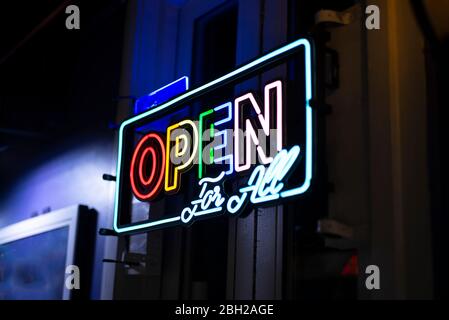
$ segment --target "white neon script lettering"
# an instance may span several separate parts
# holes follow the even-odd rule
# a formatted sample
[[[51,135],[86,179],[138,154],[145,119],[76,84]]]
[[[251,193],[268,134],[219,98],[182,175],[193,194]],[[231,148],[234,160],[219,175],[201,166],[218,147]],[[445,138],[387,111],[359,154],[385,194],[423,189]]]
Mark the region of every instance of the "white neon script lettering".
[[[180,216],[181,221],[188,224],[195,217],[228,212],[232,214],[238,213],[246,203],[248,198],[252,204],[268,202],[282,198],[282,193],[285,186],[284,182],[293,168],[298,159],[300,152],[300,146],[294,146],[289,151],[283,150],[279,152],[268,167],[261,165],[257,166],[253,171],[247,183],[247,185],[239,190],[240,195],[234,195],[227,199],[223,192],[220,184],[225,176],[225,172],[223,172],[216,178],[205,178],[199,181],[201,189],[198,199],[192,201],[190,206],[183,209]],[[226,207],[222,207],[226,201]]]
[[[225,175],[225,172],[223,172],[216,178],[205,178],[199,181],[199,185],[202,186],[199,197],[199,199],[191,201],[192,208],[188,207],[183,209],[180,216],[182,223],[189,223],[194,216],[199,216],[211,214],[216,213],[222,211],[222,205],[225,200],[221,192],[221,187],[217,185],[211,190],[207,190],[209,185],[221,181]],[[201,211],[197,211],[199,207]]]
[[[250,194],[250,202],[254,204],[267,202],[279,199],[285,185],[282,181],[285,179],[298,159],[300,152],[300,146],[294,146],[289,151],[283,150],[277,154],[272,163],[267,167],[260,165],[255,168],[248,181],[248,186],[244,187],[240,189],[241,196],[236,195],[232,196],[228,202],[228,211],[232,213],[238,212],[245,202],[246,197]]]

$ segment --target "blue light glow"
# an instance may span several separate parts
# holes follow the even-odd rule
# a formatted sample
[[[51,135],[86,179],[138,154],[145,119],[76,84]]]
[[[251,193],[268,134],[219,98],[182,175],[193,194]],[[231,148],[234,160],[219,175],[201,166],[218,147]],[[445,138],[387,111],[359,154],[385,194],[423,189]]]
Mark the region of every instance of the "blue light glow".
[[[162,104],[172,98],[187,91],[189,88],[189,79],[186,75],[154,91],[147,95],[140,97],[136,102],[134,108],[134,114],[139,114],[146,111],[155,106]]]

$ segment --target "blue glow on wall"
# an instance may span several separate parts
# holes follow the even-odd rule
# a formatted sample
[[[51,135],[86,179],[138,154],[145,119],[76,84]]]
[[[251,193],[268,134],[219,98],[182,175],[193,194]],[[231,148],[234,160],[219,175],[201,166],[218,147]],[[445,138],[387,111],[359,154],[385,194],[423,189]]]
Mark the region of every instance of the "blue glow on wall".
[[[0,228],[30,218],[34,213],[43,214],[44,208],[51,208],[52,211],[73,205],[84,204],[98,211],[98,227],[107,226],[110,213],[112,209],[114,189],[114,184],[102,180],[103,173],[110,173],[114,171],[115,160],[112,136],[108,132],[104,135],[98,134],[87,134],[83,137],[76,137],[75,141],[65,141],[60,145],[55,145],[53,151],[42,152],[40,161],[27,170],[10,185],[7,192],[1,194],[0,201]],[[91,299],[100,299],[101,295],[102,278],[105,238],[97,236],[96,240],[91,295]]]

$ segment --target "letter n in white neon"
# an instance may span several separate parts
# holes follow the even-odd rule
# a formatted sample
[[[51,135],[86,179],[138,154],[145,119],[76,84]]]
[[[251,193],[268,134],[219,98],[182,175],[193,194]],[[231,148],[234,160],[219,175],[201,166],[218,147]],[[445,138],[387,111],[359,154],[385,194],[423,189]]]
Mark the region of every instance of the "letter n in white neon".
[[[262,164],[268,164],[273,161],[273,157],[267,156],[265,148],[261,146],[256,133],[258,130],[254,128],[249,119],[245,120],[242,111],[243,107],[250,104],[257,115],[258,121],[267,138],[270,134],[270,115],[275,108],[276,120],[276,148],[277,152],[281,151],[283,146],[282,139],[283,134],[282,125],[282,81],[275,81],[265,86],[264,91],[264,112],[262,113],[261,109],[252,93],[249,93],[235,99],[234,108],[234,138],[235,172],[241,172],[247,170],[251,167],[252,161],[251,143],[255,144],[257,153]],[[275,89],[275,106],[271,106],[271,95]],[[243,164],[240,154],[244,153]],[[241,133],[246,132],[246,136]],[[245,140],[241,144],[241,139]]]

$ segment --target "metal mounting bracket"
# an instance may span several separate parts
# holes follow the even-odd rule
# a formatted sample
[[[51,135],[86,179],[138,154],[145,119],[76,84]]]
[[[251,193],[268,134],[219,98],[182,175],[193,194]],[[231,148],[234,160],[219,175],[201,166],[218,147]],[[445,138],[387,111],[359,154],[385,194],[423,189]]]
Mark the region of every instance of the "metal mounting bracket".
[[[315,23],[316,25],[321,24],[326,24],[330,26],[342,26],[350,24],[353,20],[354,19],[352,13],[348,12],[340,12],[332,10],[319,10],[315,15]]]

